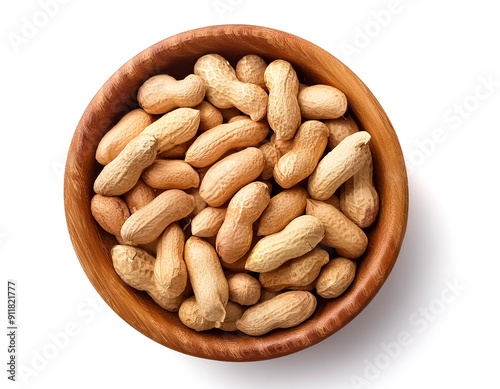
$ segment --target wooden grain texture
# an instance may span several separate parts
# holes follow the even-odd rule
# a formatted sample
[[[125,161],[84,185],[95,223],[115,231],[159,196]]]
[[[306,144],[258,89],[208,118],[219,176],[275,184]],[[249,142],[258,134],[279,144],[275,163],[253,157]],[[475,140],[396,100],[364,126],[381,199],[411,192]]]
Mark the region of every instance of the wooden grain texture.
[[[315,344],[333,334],[352,320],[374,297],[390,273],[397,258],[406,228],[408,209],[408,188],[404,160],[395,131],[381,106],[365,85],[344,65],[334,57],[314,44],[292,35],[272,29],[243,25],[221,25],[193,30],[165,39],[142,52],[122,66],[103,86],[90,103],[76,129],[68,154],[65,175],[64,198],[68,228],[76,252],[82,266],[92,284],[109,306],[129,324],[150,338],[174,350],[204,358],[229,361],[254,361],[284,356]],[[346,94],[350,110],[360,127],[372,135],[370,146],[373,154],[375,184],[380,196],[380,213],[378,219],[367,231],[369,247],[359,262],[358,273],[351,287],[340,298],[330,301],[319,299],[317,309],[311,318],[297,327],[273,331],[261,337],[249,337],[240,332],[226,333],[216,329],[200,333],[183,326],[177,315],[163,310],[145,293],[136,291],[122,282],[112,267],[110,249],[116,240],[100,228],[91,216],[90,205],[92,186],[100,168],[94,157],[99,140],[122,116],[138,106],[136,99],[137,90],[148,77],[161,73],[168,73],[178,79],[192,73],[195,60],[207,53],[217,53],[227,58],[234,67],[241,57],[248,54],[257,54],[269,63],[277,58],[287,60],[295,67],[300,80],[308,84],[322,83],[334,86]]]

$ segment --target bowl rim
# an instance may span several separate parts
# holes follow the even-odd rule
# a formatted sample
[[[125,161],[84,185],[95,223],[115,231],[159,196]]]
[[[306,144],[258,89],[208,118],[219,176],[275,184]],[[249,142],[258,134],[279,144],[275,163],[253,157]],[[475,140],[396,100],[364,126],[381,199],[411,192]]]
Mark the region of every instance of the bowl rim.
[[[290,354],[313,345],[335,333],[357,316],[376,295],[389,275],[397,259],[404,238],[408,216],[408,183],[404,158],[394,129],[382,107],[364,83],[345,65],[331,54],[307,40],[282,31],[260,26],[235,24],[209,26],[183,32],[167,38],[155,44],[133,57],[111,76],[96,94],[86,109],[75,131],[68,153],[64,181],[64,202],[66,219],[71,240],[80,263],[91,283],[104,300],[120,317],[137,330],[157,342],[182,353],[209,359],[228,361],[252,361],[270,359]],[[142,292],[135,291],[110,274],[105,279],[90,251],[102,249],[104,238],[90,215],[90,191],[87,181],[80,179],[91,175],[82,156],[87,147],[93,147],[98,136],[90,131],[101,118],[94,112],[107,104],[114,91],[114,84],[124,80],[136,69],[146,63],[150,63],[161,52],[188,47],[194,41],[208,42],[211,37],[223,37],[234,40],[250,37],[263,40],[272,37],[294,50],[327,59],[330,67],[349,75],[351,83],[365,94],[366,101],[359,101],[357,96],[348,97],[350,107],[354,103],[354,112],[366,112],[367,118],[357,117],[357,123],[374,119],[384,131],[375,147],[380,148],[382,143],[391,154],[391,160],[374,155],[374,165],[381,164],[385,173],[377,178],[387,180],[394,185],[393,190],[386,195],[396,202],[385,201],[380,195],[381,205],[379,220],[383,215],[386,236],[380,245],[374,248],[370,241],[368,250],[376,250],[376,266],[367,270],[366,276],[354,283],[346,293],[327,309],[330,314],[311,318],[299,326],[289,329],[273,331],[262,337],[254,338],[239,334],[209,331],[205,333],[196,333],[192,330],[180,328],[168,313],[159,312],[154,302]],[[124,298],[138,300],[133,313],[122,303]],[[85,240],[81,237],[92,224],[90,235],[96,239]],[[87,210],[76,210],[75,198],[81,206],[88,204]],[[379,238],[380,232],[374,232]]]

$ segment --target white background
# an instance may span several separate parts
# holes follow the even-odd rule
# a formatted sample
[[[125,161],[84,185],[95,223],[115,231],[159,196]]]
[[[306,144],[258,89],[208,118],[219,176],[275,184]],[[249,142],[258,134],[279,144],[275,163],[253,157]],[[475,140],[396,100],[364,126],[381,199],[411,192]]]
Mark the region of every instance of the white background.
[[[21,365],[15,385],[48,388],[122,387],[127,388],[171,387],[175,383],[187,388],[382,388],[493,387],[498,384],[497,367],[500,342],[498,327],[498,221],[500,217],[498,202],[500,63],[498,11],[491,0],[462,1],[450,0],[293,1],[247,0],[197,1],[67,0],[44,19],[41,1],[3,1],[0,9],[1,42],[1,182],[0,253],[4,286],[9,278],[18,281],[18,357]],[[164,38],[189,29],[221,23],[255,24],[284,30],[314,42],[344,61],[368,86],[385,109],[396,130],[410,168],[410,214],[405,242],[394,270],[373,302],[347,327],[316,346],[287,357],[255,363],[227,363],[198,359],[169,350],[138,333],[105,305],[84,274],[71,245],[66,226],[63,205],[63,167],[72,134],[88,102],[112,73],[137,53]],[[34,19],[41,27],[20,43],[12,44],[15,35],[22,36],[24,24]],[[1,387],[6,383],[5,362],[2,362]],[[1,361],[7,360],[7,348],[2,346]],[[401,336],[407,338],[402,346],[395,346]],[[481,85],[490,82],[490,91]],[[6,317],[6,302],[1,309]]]

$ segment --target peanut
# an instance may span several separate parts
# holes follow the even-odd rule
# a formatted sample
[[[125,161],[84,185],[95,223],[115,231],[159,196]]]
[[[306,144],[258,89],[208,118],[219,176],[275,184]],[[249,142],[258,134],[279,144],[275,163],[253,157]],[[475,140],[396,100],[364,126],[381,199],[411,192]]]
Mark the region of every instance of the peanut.
[[[93,196],[91,203],[91,213],[100,226],[107,232],[114,235],[120,235],[121,228],[130,215],[130,213],[126,203],[120,197],[108,197],[97,194]]]
[[[274,168],[274,178],[279,185],[284,188],[290,188],[309,176],[314,170],[326,147],[328,138],[328,129],[324,124],[318,121],[313,120],[303,123],[298,129],[293,141],[293,146],[292,150],[281,157]]]
[[[340,117],[336,119],[331,119],[324,122],[327,127],[329,131],[328,146],[333,150],[342,140],[348,136],[358,132],[358,127],[356,123],[350,115],[345,117]]]
[[[189,278],[193,288],[194,294],[199,305],[204,318],[210,321],[217,322],[222,322],[226,314],[225,309],[228,299],[228,285],[215,249],[208,243],[201,239],[193,236],[186,241],[185,248],[185,261],[188,271]]]
[[[141,134],[154,136],[158,141],[158,153],[162,153],[173,148],[177,145],[187,142],[195,136],[200,122],[200,111],[190,108],[178,108],[164,115],[156,121],[144,129]]]
[[[185,290],[187,282],[187,270],[183,258],[185,237],[183,231],[176,223],[172,223],[165,230],[159,239],[157,247],[157,254],[154,269],[154,279],[158,289],[162,295],[169,298],[173,298],[178,296]]]
[[[234,332],[232,331],[237,331],[237,326],[236,324],[243,314],[245,309],[238,304],[229,300],[225,308],[226,310],[226,316],[223,322],[216,324],[216,328],[219,328],[220,330]]]
[[[300,111],[303,117],[309,119],[334,119],[343,115],[347,109],[347,97],[338,89],[328,85],[314,85],[303,88],[298,95],[298,102],[300,107]]]
[[[178,312],[183,301],[192,295],[192,290],[188,286],[185,291],[178,296],[171,298],[166,297],[159,292],[158,289],[154,289],[148,292],[150,296],[155,302],[158,305],[165,310],[172,312]]]
[[[221,112],[215,107],[207,101],[203,101],[193,109],[200,110],[200,118],[199,131],[204,132],[223,123],[223,116]]]
[[[161,74],[152,77],[145,81],[137,93],[137,98],[140,105],[145,111],[151,114],[163,114],[179,107],[194,107],[201,103],[205,96],[206,86],[201,78],[192,74],[188,75],[185,79],[177,81],[175,78],[165,74]]]
[[[370,139],[370,135],[364,131],[360,131],[347,137],[336,147],[325,156],[318,164],[316,168],[309,178],[308,185],[309,194],[313,199],[320,200],[325,200],[332,196],[338,188],[348,179],[360,170],[370,156],[370,151],[368,143]]]
[[[192,212],[188,216],[192,218],[193,218],[197,215],[204,209],[208,206],[206,202],[201,197],[199,193],[199,189],[197,188],[193,188],[188,191],[188,193],[192,195],[194,199],[194,208]],[[200,175],[201,177],[201,172]]]
[[[350,285],[354,279],[356,271],[356,262],[346,258],[338,257],[332,259],[322,270],[316,281],[315,285],[318,295],[325,298],[335,298],[341,295]]]
[[[116,196],[121,195],[133,188],[139,179],[142,172],[145,168],[152,164],[156,156],[157,148],[157,142],[155,138],[149,135],[143,136],[142,135],[129,142],[116,158],[104,167],[98,176],[94,183],[94,191],[98,194],[109,196]]]
[[[340,200],[334,193],[331,197],[323,201],[325,203],[333,206],[339,210],[341,209],[340,202]]]
[[[259,121],[265,116],[267,107],[268,97],[265,91],[261,88],[254,84],[239,81],[234,70],[226,59],[219,55],[215,54],[208,54],[198,59],[194,67],[194,73],[204,79],[207,86],[206,96],[207,100],[217,107],[223,109],[232,107],[236,107],[241,111],[250,116],[252,120]]]
[[[226,213],[227,208],[222,208],[206,207],[192,219],[191,224],[191,231],[194,236],[203,237],[211,237],[216,236],[224,220]]]
[[[249,119],[251,120],[248,116],[244,115],[238,115],[230,118],[227,122],[228,123],[233,123],[233,122],[245,119]]]
[[[266,85],[264,79],[264,73],[267,67],[267,63],[260,57],[256,55],[246,55],[239,60],[236,66],[236,75],[239,80],[243,82],[250,83],[257,85],[263,89],[266,89]]]
[[[124,240],[132,242],[135,244],[144,244],[152,241],[159,236],[168,225],[187,216],[194,209],[194,200],[192,196],[180,190],[174,189],[164,191],[143,208],[129,217],[122,227],[121,231],[121,235]]]
[[[201,309],[194,296],[192,296],[185,300],[180,307],[179,312],[179,317],[182,323],[188,327],[197,331],[204,331],[209,330],[215,328],[215,322],[207,320],[203,315]]]
[[[185,156],[185,154],[191,145],[194,141],[194,137],[192,139],[186,142],[176,145],[172,148],[163,152],[158,155],[159,158],[172,159],[183,159]]]
[[[216,249],[222,260],[227,263],[233,263],[242,257],[249,249],[252,243],[253,231],[253,224],[260,216],[270,201],[270,197],[267,185],[261,182],[252,182],[239,190],[233,197],[229,203],[224,221],[217,234]]]
[[[261,296],[259,300],[259,303],[263,303],[261,302],[267,301],[277,296],[281,292],[272,292],[264,288],[261,288]]]
[[[289,260],[303,255],[312,250],[323,238],[325,234],[325,228],[318,218],[306,215],[295,218],[282,231],[265,237],[259,240],[249,255],[245,267],[248,271],[265,272],[276,269]]]
[[[96,153],[96,159],[101,165],[106,165],[116,158],[129,142],[137,136],[148,126],[153,123],[154,119],[153,116],[139,108],[131,111],[121,118],[115,126],[104,135],[98,145]]]
[[[344,214],[361,228],[369,227],[375,220],[379,210],[379,196],[373,184],[373,164],[371,154],[364,166],[341,186],[341,195],[340,199],[341,209]]]
[[[274,168],[278,161],[281,157],[281,154],[278,148],[273,143],[269,142],[262,145],[259,149],[262,152],[264,160],[264,168],[262,172],[261,177],[263,180],[267,180],[273,177]]]
[[[293,139],[285,140],[278,140],[276,139],[276,135],[275,133],[271,136],[270,140],[270,144],[271,143],[277,147],[281,154],[282,155],[286,154],[287,153],[292,150],[293,146]]]
[[[153,164],[144,170],[142,174],[142,178],[145,183],[151,187],[157,189],[188,189],[192,187],[198,187],[200,182],[198,173],[186,162],[182,160],[174,160],[158,159],[153,162]]]
[[[300,257],[290,260],[279,268],[269,272],[259,274],[259,281],[263,287],[271,291],[278,291],[292,287],[309,287],[318,276],[322,267],[329,262],[329,254],[325,250],[319,249],[314,249]]]
[[[232,195],[245,185],[251,182],[259,176],[263,169],[264,165],[262,153],[256,148],[250,147],[230,155],[214,164],[206,173],[200,185],[200,195],[210,206],[215,207],[220,206],[230,199]]]
[[[228,279],[229,296],[229,300],[244,306],[252,305],[258,302],[260,298],[261,292],[261,286],[258,280],[250,275],[245,273],[237,273]]]
[[[267,111],[267,117],[270,127],[274,130],[277,140],[287,140],[292,139],[301,122],[301,116],[300,109],[297,98],[299,83],[297,75],[289,62],[282,60],[275,60],[266,68],[264,76],[266,85],[269,91],[269,99]]]
[[[320,220],[325,229],[325,234],[322,242],[327,245],[335,249],[338,255],[352,259],[360,257],[366,249],[368,242],[367,237],[363,231],[340,211],[333,206],[320,201],[312,200],[307,200],[306,213],[308,215],[314,216]]]
[[[145,291],[152,290],[156,288],[153,278],[153,273],[155,258],[148,254],[146,251],[139,248],[127,245],[115,245],[111,250],[112,261],[115,270],[123,281],[130,286],[138,290]]]
[[[138,181],[134,187],[124,194],[124,198],[130,210],[130,213],[134,213],[142,208],[150,202],[156,197],[154,190],[143,182],[142,180],[138,180]]]
[[[186,153],[185,161],[196,167],[205,167],[213,164],[228,151],[233,149],[253,146],[264,140],[270,130],[264,122],[255,122],[249,119],[245,118],[235,122],[219,125],[205,132],[199,136],[189,148]]]
[[[235,107],[230,107],[232,108],[223,109],[219,109],[223,117],[223,122],[228,122],[233,118],[242,115],[240,110],[239,110]]]
[[[295,187],[283,191],[272,197],[267,207],[262,214],[259,220],[258,225],[257,235],[262,236],[270,235],[278,232],[285,228],[287,224],[297,217],[303,214],[306,206],[306,201],[308,197],[306,190],[300,187]]]
[[[255,336],[263,335],[276,328],[289,328],[298,325],[310,317],[313,313],[317,304],[316,298],[310,292],[300,291],[290,291],[278,295],[271,299],[247,309],[244,313],[240,320],[237,321],[237,328],[241,331],[248,335]]]

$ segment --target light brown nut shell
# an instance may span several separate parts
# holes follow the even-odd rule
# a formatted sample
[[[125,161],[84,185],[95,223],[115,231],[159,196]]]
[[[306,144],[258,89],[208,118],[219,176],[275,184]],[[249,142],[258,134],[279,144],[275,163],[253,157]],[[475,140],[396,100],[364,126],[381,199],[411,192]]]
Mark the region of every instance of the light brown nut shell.
[[[317,303],[316,298],[310,292],[302,291],[290,291],[278,295],[271,299],[247,309],[237,324],[238,329],[248,335],[255,336],[263,335],[276,328],[289,328],[298,325],[308,319],[314,313]]]
[[[289,260],[305,254],[313,249],[323,238],[325,234],[325,228],[318,218],[312,216],[304,215],[296,218],[289,223],[282,231],[265,237],[259,240],[249,255],[245,267],[248,271],[265,272],[276,269]]]
[[[91,203],[91,211],[93,216],[101,227],[107,232],[114,235],[120,235],[121,228],[130,215],[130,213],[126,203],[120,197],[108,197],[97,194],[93,196]]]
[[[239,189],[256,179],[261,173],[264,167],[263,156],[258,148],[250,147],[232,154],[214,164],[206,173],[200,185],[200,195],[210,206],[215,207],[220,206],[230,199]]]
[[[323,202],[309,199],[307,201],[306,214],[314,216],[320,220],[325,229],[325,235],[322,241],[325,244],[335,249],[338,255],[352,259],[360,257],[366,249],[368,243],[368,239],[365,233],[354,223],[341,212],[333,206]]]
[[[306,287],[312,284],[319,274],[321,269],[329,260],[329,254],[325,250],[319,249],[314,249],[300,257],[290,260],[279,268],[269,272],[260,273],[259,280],[263,287],[271,291],[278,291],[293,287]]]
[[[347,99],[343,92],[334,87],[327,85],[314,85],[303,88],[298,94],[298,101],[301,113],[304,118],[311,119],[334,119],[343,115],[347,109]]]
[[[336,119],[325,120],[324,122],[327,127],[329,131],[328,145],[332,150],[344,139],[348,136],[360,131],[356,123],[353,118],[349,115],[346,116],[343,116]]]
[[[141,209],[153,200],[156,196],[153,188],[150,187],[141,180],[139,180],[134,187],[124,194],[124,198],[132,214]]]
[[[151,242],[159,236],[168,225],[189,215],[194,207],[194,200],[192,196],[178,189],[171,189],[162,193],[146,206],[129,217],[121,229],[121,235],[124,240],[132,242],[135,244],[143,244]]]
[[[144,170],[142,174],[142,180],[151,187],[157,189],[188,189],[194,187],[198,187],[200,182],[199,175],[190,164],[182,160],[176,160],[158,159],[153,162],[153,164]]]
[[[258,302],[260,298],[261,292],[261,286],[258,280],[252,276],[246,273],[237,273],[228,279],[229,295],[229,300],[244,306],[249,306],[254,304]]]
[[[239,60],[236,66],[236,75],[239,80],[243,82],[255,84],[264,89],[267,89],[264,78],[264,73],[267,67],[267,63],[260,57],[256,55],[251,54],[243,57]]]
[[[191,224],[191,231],[194,236],[203,237],[211,237],[216,236],[225,218],[227,208],[222,208],[206,207],[192,219]]]
[[[218,322],[222,322],[226,316],[225,308],[229,296],[228,285],[221,266],[219,258],[214,248],[207,242],[200,238],[192,236],[186,241],[184,257],[190,281],[197,301],[200,307],[203,317],[209,321]]]
[[[262,214],[258,222],[258,226],[257,235],[262,236],[270,235],[280,231],[290,222],[297,217],[303,214],[304,212],[308,195],[306,190],[300,187],[294,187],[283,191],[272,197],[267,207]]]
[[[146,136],[140,135],[127,144],[127,145],[116,158],[104,167],[96,179],[93,187],[95,192],[107,196],[116,196],[121,195],[132,189],[139,179],[142,172],[145,168],[152,164],[156,156],[158,143],[154,137],[147,135]]]
[[[308,183],[308,190],[311,197],[317,200],[325,200],[332,196],[341,185],[361,169],[366,162],[370,155],[370,151],[368,143],[370,139],[370,135],[364,131],[360,131],[347,137],[336,147],[325,156],[318,164],[316,168],[309,178]]]
[[[315,285],[318,295],[325,298],[335,298],[341,295],[350,285],[355,278],[356,270],[356,262],[346,258],[338,257],[332,259],[322,270],[316,281]]]
[[[101,165],[106,165],[116,158],[129,142],[136,137],[148,126],[153,123],[154,117],[143,110],[139,108],[131,111],[121,118],[117,124],[107,132],[99,142],[96,153],[96,159]]]
[[[220,110],[207,101],[203,101],[193,109],[200,110],[200,118],[199,131],[203,132],[215,127],[223,123],[223,116]]]

